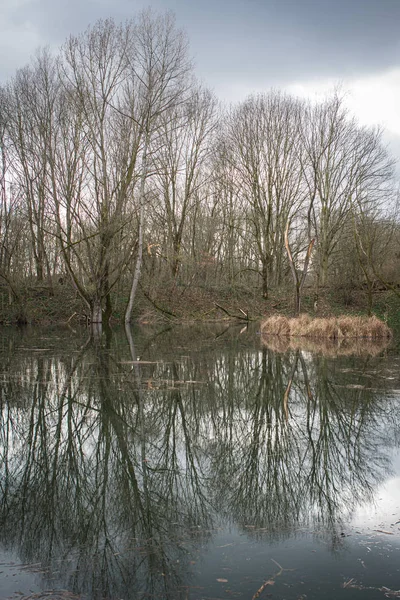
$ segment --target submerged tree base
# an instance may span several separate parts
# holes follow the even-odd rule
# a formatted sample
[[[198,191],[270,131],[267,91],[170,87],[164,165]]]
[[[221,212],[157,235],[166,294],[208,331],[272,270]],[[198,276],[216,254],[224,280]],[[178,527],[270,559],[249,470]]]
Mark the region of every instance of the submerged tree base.
[[[313,339],[341,340],[346,339],[364,339],[369,340],[384,339],[388,339],[392,336],[392,332],[386,323],[375,316],[370,317],[360,316],[349,316],[343,315],[338,317],[316,318],[311,318],[308,314],[303,314],[295,318],[288,318],[282,315],[278,315],[270,317],[263,322],[261,326],[261,335],[266,336],[295,337],[303,337]]]

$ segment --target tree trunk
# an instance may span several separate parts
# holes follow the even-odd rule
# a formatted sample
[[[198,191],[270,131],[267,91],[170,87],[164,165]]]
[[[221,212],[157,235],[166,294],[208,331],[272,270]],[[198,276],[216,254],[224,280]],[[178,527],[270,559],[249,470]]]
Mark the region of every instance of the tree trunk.
[[[111,295],[109,291],[106,296],[105,310],[104,313],[104,324],[108,324],[112,314],[112,306]]]
[[[176,282],[179,273],[180,267],[180,251],[181,245],[180,240],[174,240],[173,245],[173,253],[172,272],[172,276],[175,282]]]
[[[325,287],[327,283],[328,267],[328,257],[325,251],[325,249],[323,249],[323,254],[321,258],[321,274],[320,279],[322,288],[323,287]]]
[[[294,299],[294,310],[295,316],[299,316],[301,309],[301,296],[307,273],[312,250],[316,239],[312,239],[309,243],[301,275],[301,277],[295,266],[294,261],[290,247],[288,238],[289,224],[289,220],[285,230],[284,241],[288,257],[293,279],[295,292]]]
[[[92,302],[91,311],[91,323],[94,324],[102,324],[102,311],[101,300],[97,298]]]
[[[264,261],[262,267],[262,294],[264,299],[268,299],[268,265],[267,261]]]
[[[294,306],[295,310],[295,315],[297,316],[300,314],[301,310],[301,301],[300,286],[297,282],[296,284],[295,289],[295,302]]]
[[[36,276],[37,282],[43,282],[44,280],[44,268],[42,258],[41,260],[41,257],[37,259],[36,264]]]
[[[143,253],[143,230],[144,208],[145,182],[146,182],[148,167],[147,155],[149,140],[149,134],[147,131],[146,135],[142,160],[142,168],[140,188],[139,199],[140,206],[139,209],[139,218],[138,251],[132,283],[129,300],[125,315],[125,325],[129,324],[131,320],[133,305],[141,272]]]

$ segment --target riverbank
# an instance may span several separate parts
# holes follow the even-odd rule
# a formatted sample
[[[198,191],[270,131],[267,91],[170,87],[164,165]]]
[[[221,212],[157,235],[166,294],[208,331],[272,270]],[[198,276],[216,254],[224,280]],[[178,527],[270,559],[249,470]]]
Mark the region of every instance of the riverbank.
[[[240,322],[258,321],[274,315],[292,316],[293,304],[291,289],[282,289],[271,294],[268,299],[263,299],[258,289],[200,286],[183,287],[171,285],[150,291],[139,289],[132,318],[142,324],[164,322],[179,323],[202,322],[221,322],[225,321]],[[10,297],[6,286],[0,287],[0,323],[4,325],[27,324],[45,325],[54,324],[68,324],[74,326],[86,326],[88,319],[87,308],[68,282],[57,282],[50,285],[46,283],[21,286],[18,290],[19,300]],[[367,315],[367,304],[365,291],[352,291],[351,303],[340,290],[328,290],[318,295],[318,303],[315,305],[315,295],[311,289],[305,291],[302,305],[303,311],[314,317],[324,317],[344,315]],[[400,330],[400,300],[390,292],[380,291],[374,293],[372,312],[387,323],[393,329]],[[128,297],[123,293],[115,293],[113,300],[113,308],[111,323],[122,322]]]

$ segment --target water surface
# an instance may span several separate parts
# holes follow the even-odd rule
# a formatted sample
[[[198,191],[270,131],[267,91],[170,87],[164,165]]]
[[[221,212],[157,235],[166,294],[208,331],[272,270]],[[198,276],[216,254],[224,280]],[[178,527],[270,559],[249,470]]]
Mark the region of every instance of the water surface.
[[[255,330],[212,326],[133,330],[128,337],[122,330],[100,340],[91,340],[86,331],[3,330],[0,335],[1,368],[0,495],[0,598],[183,599],[273,598],[283,600],[400,597],[400,358],[395,348],[345,349],[301,347],[263,342]]]

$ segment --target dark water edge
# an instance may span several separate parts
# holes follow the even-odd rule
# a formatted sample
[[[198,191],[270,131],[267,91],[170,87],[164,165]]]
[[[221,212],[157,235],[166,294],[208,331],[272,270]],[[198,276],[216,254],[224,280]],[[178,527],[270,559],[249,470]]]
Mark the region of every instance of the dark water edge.
[[[395,345],[355,356],[290,349],[273,350],[263,345],[256,329],[213,327],[133,330],[128,338],[121,329],[108,338],[90,340],[86,332],[56,329],[1,330],[0,335],[2,425],[0,447],[0,598],[131,598],[202,599],[227,598],[325,599],[400,597],[400,358]]]

